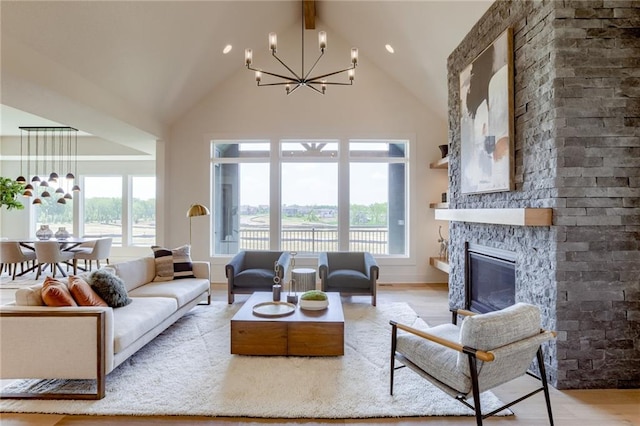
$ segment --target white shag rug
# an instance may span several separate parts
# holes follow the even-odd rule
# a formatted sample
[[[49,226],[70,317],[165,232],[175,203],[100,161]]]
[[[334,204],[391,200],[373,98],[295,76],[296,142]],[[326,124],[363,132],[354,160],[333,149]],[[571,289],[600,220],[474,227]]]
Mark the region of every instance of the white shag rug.
[[[257,357],[230,355],[230,319],[241,305],[213,301],[210,306],[198,306],[117,368],[107,376],[105,398],[97,401],[0,400],[0,412],[110,415],[177,415],[279,418],[357,418],[425,416],[473,415],[472,411],[406,368],[397,370],[393,396],[389,396],[390,319],[420,327],[427,326],[406,303],[380,304],[377,308],[366,304],[343,303],[345,318],[345,355],[341,357]],[[11,390],[58,389],[77,390],[94,384],[90,381],[61,381],[23,380],[8,385]],[[490,391],[482,394],[483,408],[488,411],[499,406],[501,402]]]

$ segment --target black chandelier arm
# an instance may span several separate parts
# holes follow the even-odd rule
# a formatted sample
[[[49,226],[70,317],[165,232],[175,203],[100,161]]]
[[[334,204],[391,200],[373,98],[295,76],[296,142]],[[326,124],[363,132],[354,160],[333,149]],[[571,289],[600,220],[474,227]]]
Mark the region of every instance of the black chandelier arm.
[[[274,86],[288,85],[293,84],[300,85],[300,84],[297,80],[293,80],[290,82],[282,82],[268,83],[264,83],[258,82],[258,84],[257,84],[259,87]]]
[[[291,89],[287,91],[287,95],[289,95],[295,91],[302,86],[299,82],[297,85],[296,83],[296,86]]]
[[[341,70],[313,77],[308,80],[310,81],[314,81],[328,77],[335,75],[355,69],[355,65],[352,65],[351,67]]]
[[[266,71],[259,69],[257,69],[247,65],[247,68],[250,70],[262,73],[263,74],[268,75],[286,80],[287,80],[292,83],[296,83],[300,81],[300,79],[296,77],[297,78],[282,75]]]
[[[272,56],[286,68],[291,74],[295,76],[297,81],[303,80],[301,78],[301,77],[288,66],[277,56],[275,52],[272,51]],[[304,72],[304,70],[301,71]]]
[[[321,58],[323,57],[324,53],[324,49],[322,49],[320,54],[312,66],[306,74],[305,73],[304,79],[307,80],[309,79],[309,76],[314,69]],[[305,70],[301,71],[304,72],[304,71]]]
[[[350,83],[338,82],[333,82],[315,81],[311,80],[313,81],[307,81],[308,86],[313,88],[312,84],[313,85],[334,85],[345,86],[349,86],[353,85],[353,81],[348,82]]]

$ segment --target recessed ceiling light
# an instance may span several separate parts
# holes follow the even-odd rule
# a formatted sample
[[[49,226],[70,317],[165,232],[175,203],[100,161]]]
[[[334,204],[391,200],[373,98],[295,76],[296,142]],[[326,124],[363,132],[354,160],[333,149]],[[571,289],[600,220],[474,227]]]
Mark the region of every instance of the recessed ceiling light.
[[[385,47],[386,50],[390,53],[394,53],[394,49],[390,44],[386,44]]]
[[[225,46],[223,50],[223,54],[225,54],[229,53],[232,49],[232,45],[229,44]]]

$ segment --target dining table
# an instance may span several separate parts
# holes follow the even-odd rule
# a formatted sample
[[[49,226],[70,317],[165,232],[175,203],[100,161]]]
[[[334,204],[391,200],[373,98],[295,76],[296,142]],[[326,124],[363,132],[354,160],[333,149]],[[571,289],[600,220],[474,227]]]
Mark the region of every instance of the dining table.
[[[42,241],[54,241],[58,242],[62,251],[70,251],[77,247],[82,243],[95,241],[99,238],[78,237],[58,238],[50,238],[46,240],[42,240],[35,237],[30,238],[8,239],[3,241],[12,241],[17,242],[24,248],[35,251],[35,243]],[[38,268],[37,262],[33,267],[26,269],[16,276],[22,276]],[[84,271],[87,270],[77,265],[77,269]],[[72,262],[64,262],[69,266],[73,267]],[[62,270],[61,272],[66,276],[66,275]]]

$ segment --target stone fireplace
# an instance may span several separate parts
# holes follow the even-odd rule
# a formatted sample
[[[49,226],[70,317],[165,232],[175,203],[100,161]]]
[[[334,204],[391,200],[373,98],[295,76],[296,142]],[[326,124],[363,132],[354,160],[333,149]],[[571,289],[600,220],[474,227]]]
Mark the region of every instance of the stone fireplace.
[[[630,2],[617,0],[571,1],[503,1],[495,2],[448,59],[449,121],[449,209],[458,209],[553,208],[552,226],[529,226],[500,223],[479,223],[455,219],[449,222],[449,300],[452,307],[465,307],[466,243],[513,253],[515,275],[515,300],[534,304],[541,308],[543,327],[558,331],[557,340],[545,346],[545,363],[551,384],[558,388],[627,388],[640,386],[640,180],[640,78],[637,60],[640,47],[637,24],[637,11]],[[511,191],[469,195],[460,193],[460,139],[459,76],[461,71],[509,26],[513,27],[514,71],[515,189]]]

